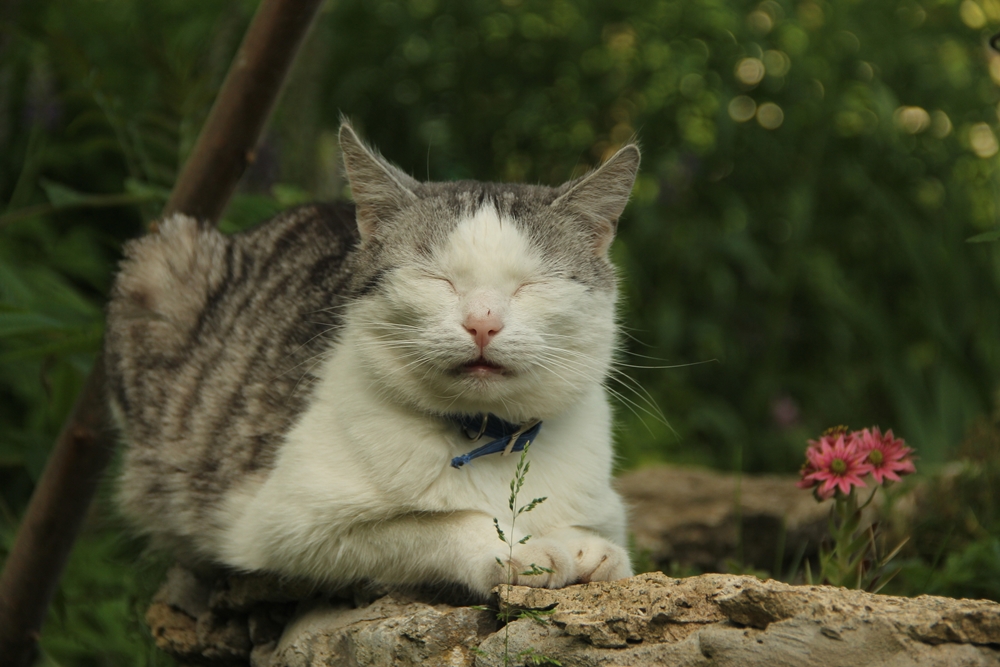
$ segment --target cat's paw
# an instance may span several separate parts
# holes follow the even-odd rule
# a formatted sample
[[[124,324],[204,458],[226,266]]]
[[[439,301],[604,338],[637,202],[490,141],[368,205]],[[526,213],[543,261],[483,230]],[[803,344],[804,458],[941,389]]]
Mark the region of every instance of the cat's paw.
[[[628,554],[625,549],[595,534],[574,528],[558,531],[545,537],[560,542],[570,553],[573,559],[575,577],[568,583],[585,583],[593,581],[610,581],[629,577],[633,575]]]
[[[486,593],[499,584],[509,584],[549,588],[560,588],[572,582],[576,576],[576,565],[568,549],[558,542],[540,538],[524,544],[515,544],[512,552],[503,550],[494,554],[488,568],[480,573],[481,580],[469,583],[473,589]]]
[[[611,581],[629,577],[633,574],[627,552],[622,548],[605,540],[598,538],[593,538],[582,543],[569,545],[576,564],[577,574],[576,582],[583,583],[594,581]]]
[[[576,566],[569,550],[557,542],[541,538],[515,546],[510,563],[511,583],[518,585],[549,588],[561,588],[574,581],[577,575]]]
[[[615,580],[633,576],[627,551],[590,531],[574,528],[566,528],[515,546],[511,556],[507,553],[497,554],[482,583],[472,585],[475,590],[487,591],[498,585],[507,583],[534,587],[561,588],[571,584]]]

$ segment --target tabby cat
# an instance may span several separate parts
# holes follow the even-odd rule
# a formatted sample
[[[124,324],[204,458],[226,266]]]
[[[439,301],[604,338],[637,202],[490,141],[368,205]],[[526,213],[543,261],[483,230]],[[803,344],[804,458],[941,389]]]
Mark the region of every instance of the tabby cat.
[[[270,571],[335,585],[364,579],[387,584],[459,584],[482,596],[505,579],[508,552],[493,526],[494,516],[515,541],[533,535],[513,548],[514,583],[549,587],[630,576],[623,503],[612,487],[611,412],[604,386],[616,345],[616,277],[607,252],[638,171],[639,150],[628,144],[596,170],[559,187],[475,182],[419,183],[367,147],[345,121],[339,136],[354,203],[301,206],[244,233],[223,236],[210,225],[178,214],[160,222],[157,233],[128,243],[108,311],[106,359],[111,407],[126,446],[120,488],[120,507],[138,528],[190,560],[250,571]],[[521,494],[549,500],[520,517],[510,533],[509,486],[520,450],[529,440],[532,468]],[[533,564],[552,571],[520,575]]]

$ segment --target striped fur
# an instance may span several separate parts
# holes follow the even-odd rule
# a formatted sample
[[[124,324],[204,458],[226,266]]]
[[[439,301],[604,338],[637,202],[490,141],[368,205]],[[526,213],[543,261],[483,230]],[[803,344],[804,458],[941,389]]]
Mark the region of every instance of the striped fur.
[[[272,467],[282,438],[307,402],[315,379],[313,372],[335,332],[350,271],[345,261],[357,240],[352,206],[313,205],[291,210],[253,231],[226,237],[211,227],[179,214],[160,223],[159,232],[128,243],[108,309],[106,360],[113,411],[127,443],[120,493],[121,507],[136,524],[173,543],[213,518],[213,511],[233,481],[265,476]]]

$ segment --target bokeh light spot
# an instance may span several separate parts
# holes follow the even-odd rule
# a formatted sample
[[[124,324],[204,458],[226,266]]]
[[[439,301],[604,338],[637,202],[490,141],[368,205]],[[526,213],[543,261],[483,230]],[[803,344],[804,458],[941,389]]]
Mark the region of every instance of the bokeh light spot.
[[[764,52],[763,57],[763,61],[767,75],[775,77],[782,77],[789,71],[791,63],[790,58],[783,52],[776,50],[769,50]]]
[[[759,58],[748,57],[740,60],[737,64],[735,70],[735,77],[742,83],[749,86],[755,86],[763,79],[766,70],[763,62]]]
[[[942,182],[935,177],[921,179],[914,191],[914,197],[918,204],[927,209],[939,209],[944,202],[946,194],[945,188]]]
[[[414,35],[403,45],[403,53],[405,58],[411,63],[417,65],[424,63],[430,57],[431,49],[427,41],[418,35]]]
[[[897,125],[906,132],[910,134],[917,134],[923,132],[931,127],[932,122],[930,114],[924,109],[918,106],[901,106],[896,109],[894,113],[894,119]]]
[[[969,135],[969,143],[971,148],[976,155],[981,158],[988,158],[994,156],[1000,149],[995,135],[987,123],[977,123],[970,128]]]
[[[746,21],[749,28],[753,31],[761,35],[765,35],[770,32],[773,27],[773,21],[771,17],[767,12],[760,10],[755,10],[748,15]]]
[[[772,102],[766,102],[759,107],[756,115],[758,123],[764,128],[770,130],[774,130],[778,128],[782,125],[784,118],[784,114],[780,106]]]
[[[938,138],[943,138],[949,135],[953,128],[952,122],[946,113],[940,110],[936,110],[931,115],[932,119],[931,134]]]
[[[973,0],[964,0],[961,4],[959,10],[959,14],[962,21],[969,27],[973,29],[980,29],[984,27],[987,21],[985,13],[978,3]]]
[[[801,26],[808,30],[815,30],[822,26],[825,20],[824,14],[822,9],[816,2],[808,1],[800,4],[796,10]]]
[[[729,115],[734,121],[742,123],[751,120],[755,115],[757,110],[755,101],[747,95],[740,95],[732,99],[728,106],[728,111]]]

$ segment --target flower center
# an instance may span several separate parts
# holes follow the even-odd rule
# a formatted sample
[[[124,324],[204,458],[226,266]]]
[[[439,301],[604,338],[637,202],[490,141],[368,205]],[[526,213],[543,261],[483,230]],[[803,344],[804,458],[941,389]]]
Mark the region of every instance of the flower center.
[[[844,460],[839,458],[834,458],[829,468],[836,474],[839,475],[843,475],[847,470],[847,465]]]
[[[868,461],[872,464],[876,466],[881,465],[884,459],[883,454],[879,449],[873,449],[868,456]]]

